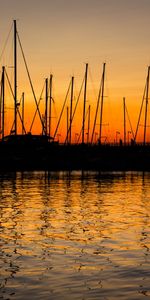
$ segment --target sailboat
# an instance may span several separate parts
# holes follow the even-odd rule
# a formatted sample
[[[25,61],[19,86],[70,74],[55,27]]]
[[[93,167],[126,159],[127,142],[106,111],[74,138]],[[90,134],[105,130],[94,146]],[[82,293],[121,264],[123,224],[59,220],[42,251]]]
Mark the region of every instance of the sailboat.
[[[148,70],[147,82],[142,103],[142,107],[146,96],[145,120],[144,127],[144,141],[142,145],[136,144],[137,128],[132,145],[126,142],[126,117],[127,109],[124,97],[123,99],[124,111],[124,142],[119,145],[102,143],[103,108],[104,102],[105,62],[103,65],[103,69],[96,109],[91,141],[89,143],[90,119],[90,115],[91,107],[89,106],[86,113],[87,95],[87,86],[88,64],[86,64],[84,79],[82,83],[80,92],[73,111],[73,101],[74,79],[72,76],[53,137],[51,135],[51,123],[52,93],[52,74],[50,77],[50,90],[48,87],[48,79],[45,80],[45,113],[43,118],[40,111],[38,102],[35,93],[27,64],[22,46],[17,30],[16,20],[14,20],[14,88],[12,89],[5,67],[2,67],[1,88],[0,97],[1,95],[0,114],[0,131],[1,135],[0,148],[0,170],[50,170],[72,170],[76,169],[83,170],[111,171],[118,170],[133,170],[150,171],[150,146],[146,142],[147,113],[148,105],[149,77],[150,67]],[[19,43],[36,106],[36,110],[33,121],[37,113],[41,123],[41,135],[32,134],[32,131],[27,132],[24,123],[24,94],[22,94],[22,114],[20,113],[18,100],[17,87],[17,40]],[[74,117],[81,93],[84,84],[84,93],[83,110],[81,134],[81,143],[71,144],[72,128]],[[14,122],[10,134],[6,136],[5,133],[5,80],[7,79],[14,101]],[[61,144],[55,140],[69,92],[71,93],[70,98],[70,116],[67,108],[67,131],[65,143]],[[100,123],[98,143],[92,143],[96,133],[95,128],[97,120],[98,111],[100,111]],[[85,140],[85,128],[86,116],[88,116],[88,124],[87,143]],[[18,117],[22,126],[22,134],[18,133]],[[139,118],[137,127],[138,129],[140,117]],[[49,129],[48,126],[48,119],[49,121]]]
[[[26,144],[30,143],[34,143],[38,144],[43,143],[48,143],[48,142],[53,140],[53,139],[48,133],[48,126],[47,122],[48,116],[48,79],[46,79],[46,85],[45,83],[46,88],[45,105],[45,114],[44,118],[42,118],[41,113],[39,109],[39,105],[35,94],[32,82],[27,64],[21,43],[17,30],[17,27],[16,20],[13,21],[14,27],[13,25],[14,31],[14,87],[13,89],[9,80],[8,75],[4,66],[2,68],[1,91],[1,98],[0,113],[1,117],[0,124],[2,136],[2,142],[9,143],[17,143],[19,146],[21,142],[22,143]],[[20,103],[18,103],[17,84],[17,41],[19,42],[26,69],[36,106],[36,113],[38,113],[42,128],[42,134],[40,135],[33,135],[30,130],[27,134],[26,129],[24,123],[24,115],[20,113],[19,108]],[[7,80],[10,88],[11,93],[13,97],[14,103],[14,118],[13,125],[12,127],[9,135],[5,136],[5,108],[4,110],[5,104],[5,80]],[[22,127],[22,134],[18,134],[18,119],[19,117]],[[24,111],[24,98],[22,107],[23,113]]]

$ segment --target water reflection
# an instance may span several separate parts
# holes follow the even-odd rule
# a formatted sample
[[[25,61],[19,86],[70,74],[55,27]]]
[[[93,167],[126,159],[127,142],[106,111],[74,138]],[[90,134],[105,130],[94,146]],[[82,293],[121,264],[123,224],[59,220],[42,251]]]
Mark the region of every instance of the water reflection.
[[[0,232],[2,248],[0,253],[1,282],[0,295],[1,299],[70,299],[140,299],[150,295],[150,288],[149,284],[150,276],[149,270],[150,228],[150,193],[149,189],[150,179],[150,173],[103,173],[81,172],[57,172],[51,173],[35,172],[18,173],[1,174],[0,179],[0,213],[1,221]]]

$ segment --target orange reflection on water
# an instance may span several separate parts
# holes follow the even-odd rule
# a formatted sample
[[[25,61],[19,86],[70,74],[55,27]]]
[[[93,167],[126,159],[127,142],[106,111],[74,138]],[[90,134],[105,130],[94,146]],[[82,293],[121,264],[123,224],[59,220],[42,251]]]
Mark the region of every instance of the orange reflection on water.
[[[9,174],[0,178],[1,194],[1,229],[0,229],[2,245],[1,255],[2,259],[1,264],[2,275],[1,290],[9,299],[26,299],[30,296],[34,299],[50,299],[66,299],[70,297],[74,299],[84,299],[106,297],[113,299],[122,295],[122,299],[140,299],[141,293],[146,290],[146,295],[150,295],[150,289],[148,284],[149,276],[150,221],[149,217],[150,205],[150,194],[149,189],[150,175],[138,173],[108,173],[100,174],[88,172],[84,173],[77,172],[67,173],[50,173],[35,172],[31,173],[23,173]]]

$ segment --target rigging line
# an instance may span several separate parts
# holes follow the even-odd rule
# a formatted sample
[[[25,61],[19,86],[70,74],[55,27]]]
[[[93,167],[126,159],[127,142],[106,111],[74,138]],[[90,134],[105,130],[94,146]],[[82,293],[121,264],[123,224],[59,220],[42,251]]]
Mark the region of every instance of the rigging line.
[[[134,140],[136,143],[136,139],[138,131],[140,120],[143,106],[145,97],[147,82],[144,89],[144,91],[142,101],[142,102],[139,115],[136,129],[135,133]]]
[[[14,100],[14,95],[11,85],[8,75],[6,71],[6,68],[5,71],[6,76],[10,89],[11,92],[12,94]],[[18,108],[18,105],[17,107],[17,111],[19,115],[20,120],[23,127],[23,129],[26,135],[26,130],[24,126],[22,118],[20,114],[20,112]],[[12,132],[12,128],[14,127],[14,121],[11,129]]]
[[[80,132],[80,133],[78,137],[77,144],[78,144],[80,139],[83,128],[83,124]],[[89,109],[88,107],[88,109],[85,116],[85,120],[86,120]]]
[[[125,108],[127,115],[130,126],[133,138],[134,140],[135,137],[133,129],[129,115],[126,105],[125,104]]]
[[[72,124],[74,117],[77,107],[81,94],[83,86],[85,80],[85,76],[84,76],[81,86],[78,97],[76,103],[72,117],[70,124],[71,126]],[[66,137],[65,141],[65,145],[67,141],[67,137],[68,135],[70,130],[70,126],[69,126]]]
[[[21,50],[25,65],[28,76],[32,91],[36,105],[39,116],[41,123],[43,131],[44,129],[44,125],[41,114],[39,109],[38,104],[35,93],[32,82],[29,71],[25,57],[24,53],[20,39],[18,32],[17,31],[17,35],[19,43]]]
[[[12,31],[13,23],[12,24],[7,37],[3,48],[0,56],[0,62],[1,60],[7,45],[11,31]]]
[[[85,75],[82,83],[81,86],[78,97],[76,103],[72,117],[72,122],[77,108],[77,107],[81,94],[83,86],[85,79]],[[69,130],[70,130],[70,129],[69,128]]]
[[[34,114],[33,119],[31,123],[29,132],[33,131],[32,130],[32,129],[35,119],[38,109],[37,111],[37,108]],[[41,99],[42,99],[42,97],[45,85],[45,81],[41,92],[41,93],[38,103],[38,107],[39,107]]]
[[[67,99],[71,85],[71,81],[70,81],[68,89],[66,95],[63,105],[59,118],[55,131],[53,139],[54,138],[55,139],[58,129],[61,119],[64,109]]]

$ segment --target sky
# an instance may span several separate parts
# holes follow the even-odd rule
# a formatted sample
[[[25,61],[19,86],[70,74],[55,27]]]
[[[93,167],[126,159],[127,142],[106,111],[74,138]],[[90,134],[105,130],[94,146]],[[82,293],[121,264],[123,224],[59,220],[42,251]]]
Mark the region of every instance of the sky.
[[[6,54],[1,55],[3,50],[8,33],[12,25],[13,20],[17,19],[17,28],[23,47],[37,97],[39,98],[46,77],[53,73],[53,92],[55,103],[53,110],[53,132],[55,129],[71,76],[75,77],[74,105],[84,76],[85,68],[85,63],[89,63],[89,68],[87,90],[87,108],[91,104],[91,127],[92,129],[99,87],[102,73],[103,63],[106,62],[105,95],[104,99],[103,130],[103,135],[107,136],[108,140],[113,141],[116,137],[116,131],[120,132],[120,137],[123,137],[123,97],[126,97],[126,103],[134,131],[136,126],[146,79],[148,66],[150,63],[150,20],[149,16],[150,10],[150,0],[75,0],[45,0],[41,1],[37,0],[28,0],[24,1],[14,0],[0,0],[0,65],[6,65],[11,78],[13,77],[11,67],[13,61],[11,57],[12,41],[7,43]],[[20,53],[18,49],[18,98],[20,98],[23,90],[25,92],[26,108],[26,126],[29,127],[28,122],[35,110],[35,106],[27,80]],[[74,136],[80,132],[83,101],[82,95],[73,125]],[[59,130],[60,138],[63,140],[66,132],[66,111],[65,110]],[[139,140],[142,140],[143,136],[144,112],[143,113],[139,130]],[[6,109],[6,132],[9,127],[9,117],[10,111]],[[147,140],[150,140],[149,127],[147,127]],[[34,131],[41,131],[37,122]],[[97,121],[96,130],[99,130],[99,121]],[[131,130],[127,120],[127,131]],[[41,110],[45,111],[43,107],[41,103]]]

